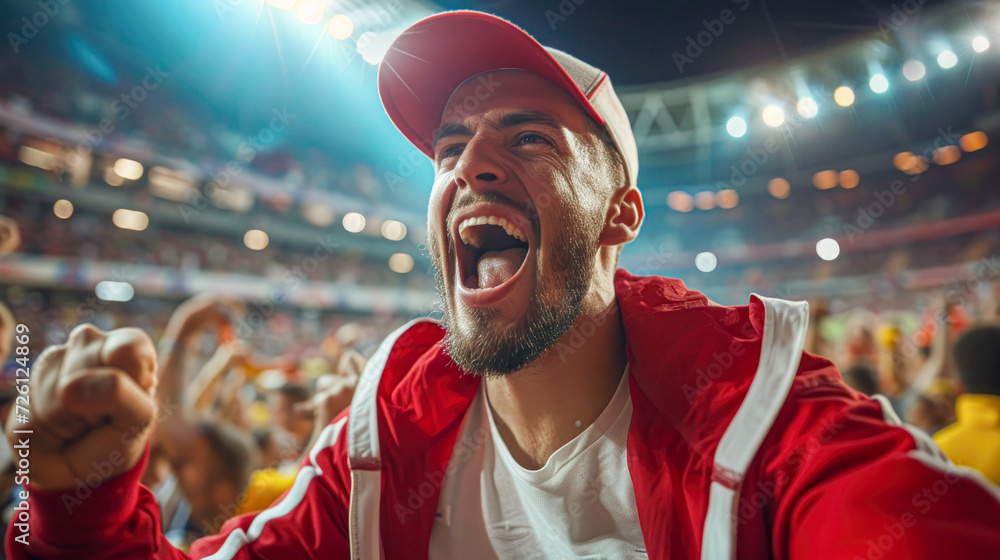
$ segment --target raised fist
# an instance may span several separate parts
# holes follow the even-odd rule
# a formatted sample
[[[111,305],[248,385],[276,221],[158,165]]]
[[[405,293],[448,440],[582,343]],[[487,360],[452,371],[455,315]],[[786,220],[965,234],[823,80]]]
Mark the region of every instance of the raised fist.
[[[30,456],[29,485],[48,490],[77,488],[82,485],[91,488],[133,467],[142,456],[156,416],[156,355],[152,341],[143,331],[132,328],[117,329],[106,333],[90,325],[81,325],[73,330],[65,344],[51,347],[42,353],[32,367],[27,395],[28,409],[13,407],[4,425],[7,438],[13,447],[27,439]],[[33,430],[32,434],[14,433],[14,430]]]

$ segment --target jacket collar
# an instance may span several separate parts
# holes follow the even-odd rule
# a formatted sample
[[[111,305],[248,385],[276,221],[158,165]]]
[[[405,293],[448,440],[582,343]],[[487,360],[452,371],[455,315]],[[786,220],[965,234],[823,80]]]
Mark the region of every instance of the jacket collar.
[[[956,403],[956,415],[959,425],[973,425],[987,427],[1000,427],[1000,396],[985,394],[963,394],[958,396]]]

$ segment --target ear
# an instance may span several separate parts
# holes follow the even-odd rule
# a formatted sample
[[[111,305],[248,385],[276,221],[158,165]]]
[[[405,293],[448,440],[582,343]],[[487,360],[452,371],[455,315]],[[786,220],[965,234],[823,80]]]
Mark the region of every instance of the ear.
[[[603,230],[599,239],[600,245],[615,246],[630,242],[636,238],[644,218],[644,211],[641,193],[635,186],[627,186],[618,189],[612,194]]]

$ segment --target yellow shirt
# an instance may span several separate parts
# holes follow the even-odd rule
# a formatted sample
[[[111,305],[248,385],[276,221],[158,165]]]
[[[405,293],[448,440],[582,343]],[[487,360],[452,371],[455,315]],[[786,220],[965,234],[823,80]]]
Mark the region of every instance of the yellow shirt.
[[[958,465],[967,466],[979,471],[990,481],[1000,487],[1000,396],[983,394],[963,394],[958,397],[956,404],[956,422],[934,434],[934,439],[948,457]]]
[[[284,473],[275,469],[262,469],[254,471],[251,475],[250,481],[237,510],[234,515],[263,510],[270,506],[273,502],[292,486],[296,473]]]

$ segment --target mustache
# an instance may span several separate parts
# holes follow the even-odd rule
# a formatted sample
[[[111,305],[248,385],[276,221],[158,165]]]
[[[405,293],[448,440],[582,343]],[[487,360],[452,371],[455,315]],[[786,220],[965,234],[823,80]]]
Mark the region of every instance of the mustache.
[[[445,220],[446,227],[445,228],[446,237],[449,243],[454,242],[450,226],[453,222],[455,214],[465,209],[478,204],[495,204],[508,207],[524,214],[533,220],[537,215],[533,204],[529,203],[527,205],[518,203],[509,197],[495,191],[487,191],[480,193],[473,193],[466,191],[455,198]]]

